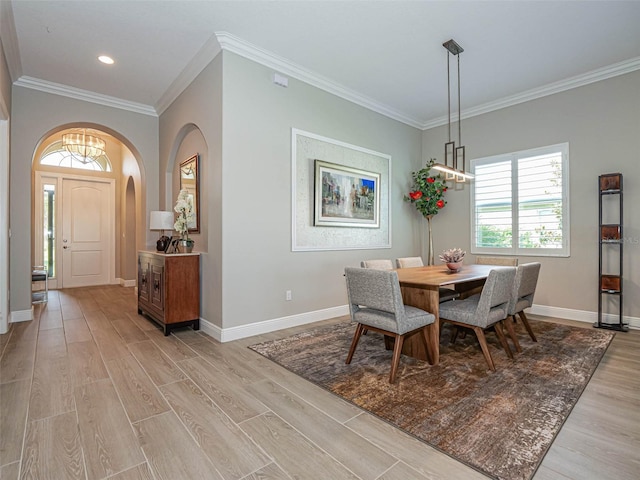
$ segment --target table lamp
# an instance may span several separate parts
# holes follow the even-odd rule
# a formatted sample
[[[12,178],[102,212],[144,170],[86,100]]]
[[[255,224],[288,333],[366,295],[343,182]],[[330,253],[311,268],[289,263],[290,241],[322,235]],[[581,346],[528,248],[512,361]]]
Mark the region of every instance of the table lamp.
[[[173,212],[167,211],[150,211],[150,230],[161,230],[161,236],[157,241],[156,247],[158,252],[159,251],[165,252],[168,246],[169,246],[170,238],[164,235],[164,230],[173,230],[174,222],[174,217]]]

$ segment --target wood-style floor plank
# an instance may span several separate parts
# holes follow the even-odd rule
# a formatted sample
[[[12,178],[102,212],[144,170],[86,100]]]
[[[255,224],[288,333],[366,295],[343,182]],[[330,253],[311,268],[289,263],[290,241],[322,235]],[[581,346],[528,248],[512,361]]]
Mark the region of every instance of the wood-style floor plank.
[[[203,359],[199,357],[178,362],[178,364],[200,389],[204,391],[231,419],[238,423],[245,420],[266,412],[267,408],[257,399],[246,391],[243,386],[231,380]]]
[[[86,322],[83,317],[80,319],[75,319],[67,320],[63,322],[65,337],[67,344],[78,342],[84,342],[93,340],[93,338]]]
[[[183,342],[173,335],[165,336],[160,329],[153,329],[155,330],[144,331],[147,335],[169,358],[175,362],[179,362],[179,361],[197,357],[199,355]]]
[[[306,438],[287,423],[270,412],[246,421],[241,424],[242,429],[273,458],[292,478],[301,479],[312,479],[321,472],[322,478],[335,480],[344,479],[354,480],[359,479],[356,475]],[[360,463],[367,463],[370,459],[364,456],[357,459]]]
[[[245,477],[243,480],[289,480],[290,478],[277,464],[271,463],[263,468]]]
[[[92,338],[90,341],[82,342],[76,342],[68,344],[68,355],[70,367],[70,375],[74,386],[109,378],[107,371],[98,348]]]
[[[130,353],[126,346],[119,335],[111,325],[107,327],[103,327],[93,330],[92,329],[92,334],[104,360],[108,360],[130,356]]]
[[[247,388],[252,393],[273,412],[285,421],[339,461],[362,479],[367,480],[375,479],[398,461],[383,450],[346,427],[332,420],[328,416],[300,398],[270,380],[264,380],[253,384]],[[367,462],[362,462],[360,458],[366,458]]]
[[[49,309],[42,312],[40,316],[40,331],[47,330],[55,328],[61,328],[63,324],[61,310],[53,310]]]
[[[175,412],[206,454],[217,468],[225,480],[237,480],[268,464],[270,460],[228,416],[223,412],[190,380],[173,383],[160,388]]]
[[[88,478],[101,478],[118,473],[144,462],[144,457],[130,423],[116,393],[115,389],[110,380],[103,380],[75,387],[75,398],[77,410],[79,428],[84,454]]]
[[[113,359],[106,362],[107,369],[123,404],[131,423],[168,411],[170,408],[154,384],[132,355],[125,357]]]
[[[126,344],[134,342],[140,342],[148,339],[145,333],[132,322],[127,316],[126,318],[115,320],[111,322],[113,326],[122,338]]]
[[[83,318],[83,314],[79,305],[76,301],[75,303],[61,304],[62,319],[66,320],[79,318]]]
[[[159,480],[194,479],[221,480],[222,478],[214,466],[205,455],[201,454],[197,445],[193,439],[182,426],[175,414],[171,411],[164,414],[155,416],[134,424],[137,432],[139,442],[155,476]]]
[[[0,465],[12,463],[20,460],[26,420],[29,404],[29,399],[31,380],[29,377],[11,382],[0,384]]]
[[[34,420],[57,415],[75,410],[73,391],[73,387],[69,369],[69,363],[67,357],[62,357],[53,359],[46,361],[37,361],[33,377],[29,407],[29,416],[30,420]]]
[[[28,340],[24,342],[14,341],[11,338],[8,342],[0,359],[0,383],[12,382],[19,379],[31,378],[35,361],[36,343]]]
[[[64,330],[62,326],[57,328],[40,331],[37,342],[37,351],[36,362],[46,362],[58,358],[66,357],[67,351]]]
[[[116,475],[109,477],[109,480],[154,480],[150,468],[146,462],[142,464],[132,468],[126,470]]]
[[[44,419],[31,421],[28,424],[21,469],[21,478],[45,479],[46,478],[62,480],[66,479],[75,480],[85,479],[84,463],[76,416],[75,412],[70,412]]]
[[[159,386],[186,379],[186,376],[169,357],[164,354],[150,339],[145,341],[136,343],[131,343],[127,346],[131,352],[144,369],[154,383]]]
[[[5,480],[18,480],[19,474],[20,464],[19,460],[10,464],[5,465],[0,467],[0,479]]]

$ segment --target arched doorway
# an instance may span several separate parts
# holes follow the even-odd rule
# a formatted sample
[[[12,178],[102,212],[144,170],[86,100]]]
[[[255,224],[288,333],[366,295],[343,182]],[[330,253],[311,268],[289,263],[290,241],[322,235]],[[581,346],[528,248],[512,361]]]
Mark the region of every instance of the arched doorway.
[[[70,148],[63,143],[65,134],[78,131],[78,125],[71,128],[61,128],[44,138],[35,152],[33,166],[33,216],[32,260],[34,264],[46,265],[50,276],[50,288],[59,288],[111,284],[135,285],[135,264],[128,253],[136,245],[136,210],[141,202],[135,198],[141,193],[135,187],[134,177],[140,178],[140,171],[134,155],[124,143],[101,128],[81,129],[102,142],[97,150]]]

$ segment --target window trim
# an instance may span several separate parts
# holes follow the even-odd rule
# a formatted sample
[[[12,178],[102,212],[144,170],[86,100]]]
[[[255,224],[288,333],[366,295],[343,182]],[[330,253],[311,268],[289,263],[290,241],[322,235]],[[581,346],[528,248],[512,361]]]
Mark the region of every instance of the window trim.
[[[512,244],[511,248],[479,247],[476,244],[475,184],[475,180],[471,182],[470,199],[470,250],[472,254],[484,254],[514,256],[533,256],[570,257],[570,230],[571,224],[570,220],[569,167],[569,142],[484,157],[471,160],[470,165],[471,172],[475,174],[476,166],[480,164],[488,164],[507,161],[511,161],[512,197],[517,199],[518,187],[517,177],[518,173],[517,164],[518,159],[538,156],[555,152],[560,152],[562,157],[561,163],[562,175],[562,247],[557,249],[545,248],[520,248],[517,244],[518,234],[518,202],[512,202]]]

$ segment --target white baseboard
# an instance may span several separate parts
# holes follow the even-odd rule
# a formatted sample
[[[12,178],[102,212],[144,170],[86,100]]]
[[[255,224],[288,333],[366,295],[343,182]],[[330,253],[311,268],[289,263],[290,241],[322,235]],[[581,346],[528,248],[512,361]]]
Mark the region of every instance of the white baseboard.
[[[11,311],[9,318],[9,323],[16,323],[33,320],[33,307],[27,310]]]
[[[552,317],[556,317],[566,319],[580,321],[588,323],[596,323],[598,320],[598,313],[596,312],[541,305],[534,304],[529,311],[533,314]],[[640,318],[623,315],[623,322],[629,324],[630,328],[640,329]],[[619,323],[619,316],[612,314],[603,314],[603,322],[608,323]]]
[[[120,285],[124,287],[135,287],[136,285],[136,281],[135,279],[131,280],[125,280],[121,278],[119,280]]]
[[[258,322],[251,324],[223,329],[201,318],[200,321],[200,327],[204,333],[223,343],[296,326],[308,324],[349,314],[348,305],[332,307],[326,309],[309,312]]]
[[[254,323],[237,327],[221,328],[202,318],[200,320],[200,327],[203,332],[222,343],[288,328],[308,324],[349,314],[348,304],[326,309],[298,314]],[[586,311],[534,304],[528,311],[533,314],[544,316],[554,317],[591,323],[597,322],[597,312]],[[640,318],[624,316],[623,321],[629,324],[630,328],[640,329]],[[608,323],[617,323],[618,317],[607,313],[602,319]]]

